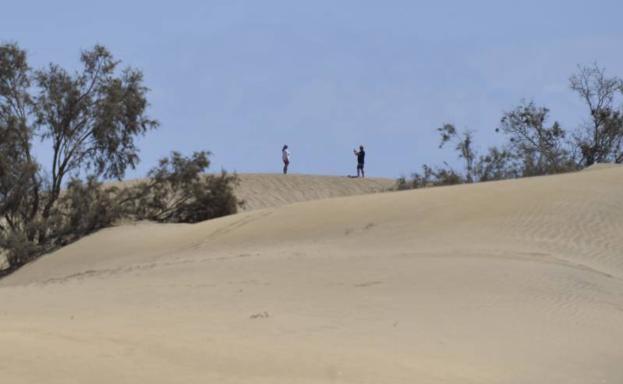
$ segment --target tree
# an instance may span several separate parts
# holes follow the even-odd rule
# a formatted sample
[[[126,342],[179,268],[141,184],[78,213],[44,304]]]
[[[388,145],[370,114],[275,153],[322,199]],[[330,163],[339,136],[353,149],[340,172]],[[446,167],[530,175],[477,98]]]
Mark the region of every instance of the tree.
[[[453,124],[446,123],[437,129],[441,137],[439,148],[443,148],[449,142],[455,142],[454,150],[464,162],[464,172],[458,172],[444,162],[445,167],[434,167],[424,164],[422,168],[422,173],[413,173],[410,181],[403,177],[398,179],[397,188],[401,189],[420,188],[430,186],[442,186],[494,180],[509,176],[511,172],[507,170],[510,159],[509,153],[491,147],[487,156],[479,156],[473,144],[473,134],[469,131],[458,132]]]
[[[569,155],[565,140],[566,133],[557,121],[549,127],[545,125],[550,110],[544,107],[537,107],[532,101],[528,103],[524,102],[513,110],[504,114],[501,120],[501,127],[495,130],[509,136],[508,151],[521,162],[521,176],[527,176],[542,175],[556,173],[570,169],[572,162]]]
[[[56,65],[51,64],[47,69],[36,72],[35,77],[39,92],[35,99],[35,124],[44,139],[51,139],[53,151],[50,186],[42,214],[43,221],[47,219],[53,206],[58,198],[65,178],[69,174],[77,174],[85,172],[98,177],[122,179],[128,167],[133,168],[138,162],[138,152],[134,141],[136,137],[156,127],[158,123],[144,114],[148,104],[145,96],[147,89],[143,84],[143,75],[139,70],[128,68],[117,72],[119,62],[115,60],[106,48],[98,45],[91,50],[83,52],[81,56],[82,70],[73,75]]]
[[[34,72],[28,65],[26,53],[15,44],[0,44],[0,247],[14,250],[13,265],[25,262],[32,253],[40,252],[58,243],[58,239],[50,238],[59,235],[58,226],[62,205],[76,211],[79,206],[58,203],[67,177],[89,176],[89,182],[84,188],[73,182],[69,190],[94,192],[99,179],[122,178],[128,168],[133,168],[139,160],[135,139],[159,124],[145,115],[148,106],[142,72],[133,68],[119,69],[119,64],[105,47],[97,45],[81,54],[81,70],[72,74],[55,64]],[[49,140],[52,146],[53,159],[49,167],[39,164],[31,153],[34,136]],[[82,204],[80,210],[90,206]]]
[[[37,213],[39,201],[38,197],[40,181],[37,174],[38,167],[31,153],[31,148],[34,132],[33,128],[29,123],[29,115],[32,111],[33,104],[28,90],[31,85],[30,70],[26,58],[26,53],[15,44],[0,45],[0,223],[0,232],[25,230],[25,223],[32,219]]]
[[[578,66],[578,72],[570,77],[570,88],[577,93],[589,109],[590,120],[584,124],[574,138],[576,146],[579,148],[581,157],[580,162],[582,166],[588,166],[600,162],[610,162],[623,163],[623,111],[615,105],[617,95],[623,91],[623,80],[617,77],[607,77],[604,69],[594,64],[590,66]]]
[[[486,155],[480,156],[475,167],[475,174],[478,175],[478,181],[482,182],[509,179],[520,177],[522,174],[520,167],[517,166],[516,159],[508,149],[500,149],[497,147],[490,147]]]
[[[233,191],[238,177],[222,171],[220,175],[207,175],[203,173],[210,166],[209,151],[196,152],[190,158],[174,152],[148,173],[148,180],[133,187],[118,188],[103,185],[105,179],[122,179],[127,169],[135,167],[139,159],[136,138],[157,127],[159,123],[146,115],[148,90],[143,84],[143,74],[138,70],[130,68],[122,69],[107,49],[99,45],[81,54],[81,70],[71,73],[54,64],[33,72],[27,64],[26,53],[15,44],[0,45],[0,251],[7,251],[12,271],[40,254],[66,244],[99,229],[104,228],[125,217],[163,222],[195,222],[234,213],[240,204]],[[32,155],[32,142],[36,136],[52,145],[52,160],[48,167],[39,164]]]
[[[557,121],[548,124],[549,108],[538,106],[533,102],[523,102],[513,110],[504,113],[496,130],[506,136],[507,141],[499,147],[491,147],[486,154],[480,156],[474,148],[472,135],[469,131],[458,132],[453,124],[445,124],[436,130],[441,134],[441,147],[450,142],[456,143],[455,149],[464,161],[464,173],[455,171],[445,163],[445,167],[432,167],[424,164],[422,173],[414,173],[412,179],[400,178],[398,182],[398,189],[418,188],[433,185],[444,185],[552,174],[576,170],[600,162],[623,163],[623,108],[617,104],[623,92],[623,80],[617,77],[608,77],[603,69],[594,64],[593,66],[580,66],[578,72],[570,77],[570,86],[584,101],[590,112],[590,121],[569,134]]]
[[[58,245],[64,245],[100,229],[111,226],[114,222],[122,217],[121,208],[117,202],[119,194],[119,188],[105,185],[94,176],[90,176],[84,181],[77,178],[70,180],[58,201],[51,216],[55,224],[50,226],[51,236]]]

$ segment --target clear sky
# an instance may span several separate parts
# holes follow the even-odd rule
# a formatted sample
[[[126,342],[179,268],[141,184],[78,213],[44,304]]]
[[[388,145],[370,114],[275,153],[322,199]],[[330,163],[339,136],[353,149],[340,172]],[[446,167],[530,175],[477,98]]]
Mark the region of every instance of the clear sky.
[[[287,142],[293,155],[291,172],[342,175],[355,172],[354,146],[366,145],[368,175],[395,177],[419,169],[420,164],[454,160],[454,154],[437,149],[438,139],[435,129],[446,122],[475,131],[481,150],[501,139],[493,133],[503,112],[511,109],[525,98],[550,107],[552,116],[566,127],[578,126],[587,115],[578,99],[568,88],[568,78],[579,64],[599,63],[613,75],[623,76],[623,2],[619,0],[515,1],[456,0],[452,1],[277,0],[77,1],[61,0],[49,1],[7,1],[0,3],[0,41],[14,41],[29,52],[31,66],[40,67],[51,61],[76,69],[80,51],[100,42],[125,64],[143,69],[146,85],[151,88],[149,114],[161,122],[161,127],[140,141],[143,162],[129,177],[141,176],[161,157],[175,149],[186,153],[202,149],[212,150],[214,168],[242,172],[280,172],[280,147]],[[50,154],[40,147],[38,156],[44,161]]]

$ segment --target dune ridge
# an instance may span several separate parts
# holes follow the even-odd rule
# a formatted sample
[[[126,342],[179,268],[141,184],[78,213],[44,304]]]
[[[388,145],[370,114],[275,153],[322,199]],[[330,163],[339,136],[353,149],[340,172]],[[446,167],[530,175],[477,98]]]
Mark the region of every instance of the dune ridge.
[[[9,383],[124,382],[182,383],[619,383],[623,381],[623,219],[623,167],[602,167],[586,172],[480,184],[334,198],[259,209],[193,225],[160,225],[143,223],[106,229],[45,257],[0,281],[0,373]]]
[[[363,179],[340,176],[327,176],[292,174],[284,175],[279,174],[243,173],[238,175],[241,182],[235,188],[236,196],[245,202],[241,210],[251,210],[277,207],[298,202],[356,195],[388,191],[396,186],[396,180],[384,178],[367,178]]]

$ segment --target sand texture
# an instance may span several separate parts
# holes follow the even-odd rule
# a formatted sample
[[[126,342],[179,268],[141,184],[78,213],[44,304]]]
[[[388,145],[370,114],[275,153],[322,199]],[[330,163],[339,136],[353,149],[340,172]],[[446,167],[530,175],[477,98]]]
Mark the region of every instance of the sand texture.
[[[241,210],[245,211],[266,208],[273,208],[293,203],[306,201],[365,194],[386,191],[392,189],[396,186],[396,180],[381,178],[371,178],[359,179],[335,176],[325,176],[290,174],[286,175],[274,174],[239,174],[240,182],[235,191],[237,197],[245,202]]]
[[[599,167],[587,172],[472,185],[343,197],[284,205],[287,185],[253,176],[246,188],[254,210],[194,225],[160,225],[144,223],[106,229],[36,261],[0,281],[0,383],[416,383],[522,383],[623,383],[623,167]],[[289,181],[304,187],[307,175]],[[310,176],[310,192],[321,185]],[[334,196],[326,190],[311,197]]]

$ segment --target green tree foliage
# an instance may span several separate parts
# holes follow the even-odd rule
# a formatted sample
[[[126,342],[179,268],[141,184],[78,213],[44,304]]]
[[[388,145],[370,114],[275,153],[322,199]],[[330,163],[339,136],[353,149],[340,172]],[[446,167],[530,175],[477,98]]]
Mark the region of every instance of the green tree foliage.
[[[463,170],[456,170],[446,163],[441,167],[434,167],[427,165],[422,165],[422,172],[413,173],[410,179],[403,177],[398,180],[398,189],[407,189],[431,186],[441,186],[497,180],[518,176],[515,159],[508,150],[502,150],[495,147],[490,148],[485,155],[480,155],[474,146],[473,135],[470,131],[458,131],[454,125],[447,123],[437,129],[440,135],[441,140],[439,148],[443,148],[448,143],[454,143],[454,150],[463,164]]]
[[[135,138],[158,126],[156,121],[144,115],[148,104],[146,98],[147,89],[143,84],[143,74],[138,70],[130,68],[118,71],[119,62],[104,47],[97,45],[91,50],[83,52],[81,56],[82,70],[75,74],[71,74],[59,66],[51,64],[48,68],[36,72],[34,77],[39,91],[35,99],[35,126],[44,139],[52,140],[53,158],[50,171],[51,181],[42,215],[45,220],[59,196],[66,175],[87,172],[92,175],[119,179],[123,177],[127,168],[133,168],[138,161],[138,151],[135,145]]]
[[[106,187],[102,180],[123,178],[127,170],[135,167],[139,160],[136,139],[159,125],[145,114],[148,106],[142,72],[132,68],[121,68],[119,63],[104,46],[97,45],[81,54],[79,70],[71,73],[54,63],[34,72],[28,65],[26,53],[15,44],[0,44],[0,251],[9,251],[9,264],[14,268],[45,252],[68,243],[96,230],[112,225],[115,221],[126,216],[165,222],[194,222],[235,212],[239,203],[233,195],[233,186],[238,178],[223,172],[218,176],[202,174],[209,166],[208,152],[198,152],[188,159],[175,152],[150,172],[148,181],[129,189]],[[31,153],[34,137],[40,137],[53,148],[51,164],[39,164]]]
[[[478,177],[478,181],[482,182],[508,179],[520,177],[522,172],[521,166],[517,164],[516,159],[509,150],[496,147],[490,147],[485,155],[480,156],[475,167],[475,173]]]
[[[51,245],[56,246],[65,245],[95,231],[112,225],[122,217],[122,210],[118,203],[119,189],[115,187],[107,187],[94,176],[89,176],[86,181],[75,178],[71,180],[61,195],[50,216],[50,221],[49,225]]]
[[[208,151],[196,152],[190,157],[185,157],[177,152],[173,152],[170,157],[161,159],[158,166],[149,171],[148,180],[126,190],[122,205],[128,214],[138,220],[150,220],[160,222],[182,222],[193,223],[234,213],[240,203],[234,195],[233,188],[238,181],[237,176],[228,174],[223,170],[220,175],[204,175],[210,164]]]
[[[148,89],[142,84],[142,72],[131,68],[119,69],[119,63],[104,47],[97,45],[81,54],[81,69],[75,73],[70,73],[57,65],[51,64],[46,68],[32,72],[27,64],[26,53],[15,44],[0,45],[0,131],[2,138],[0,145],[0,210],[4,226],[13,231],[23,231],[29,241],[41,244],[46,242],[49,230],[47,224],[60,196],[62,185],[69,175],[85,174],[106,178],[122,178],[127,168],[135,167],[139,155],[135,144],[136,137],[157,126],[157,122],[144,115],[148,104],[145,96]],[[52,144],[53,161],[48,166],[37,164],[32,154],[32,143],[35,134]]]
[[[397,189],[400,190],[437,186],[443,186],[461,184],[465,183],[465,177],[461,174],[450,167],[446,163],[446,167],[440,167],[434,168],[426,164],[422,166],[422,171],[413,173],[410,179],[403,177],[399,178],[397,182]]]
[[[454,149],[463,161],[463,171],[455,171],[446,162],[444,167],[434,167],[424,164],[422,173],[413,173],[411,180],[404,177],[398,179],[398,188],[403,189],[507,179],[512,178],[553,174],[581,169],[596,163],[605,162],[623,163],[623,110],[620,103],[623,92],[623,80],[617,77],[608,77],[603,69],[595,64],[591,66],[579,66],[578,72],[570,77],[570,88],[579,95],[589,111],[589,118],[575,130],[567,131],[557,122],[548,125],[549,109],[530,102],[523,102],[512,110],[503,114],[496,132],[502,133],[507,141],[500,146],[489,148],[485,155],[479,155],[474,146],[472,133],[468,131],[458,132],[453,124],[446,124],[437,129],[441,137],[440,149],[447,143],[454,143]]]
[[[538,107],[532,102],[526,103],[524,102],[513,110],[504,114],[501,120],[501,127],[496,130],[505,134],[508,140],[506,147],[507,153],[512,153],[514,158],[519,161],[519,175],[527,176],[554,174],[574,169],[573,161],[570,155],[571,151],[565,139],[566,133],[557,121],[550,126],[546,126],[549,110],[544,107]]]
[[[580,66],[577,73],[570,77],[570,88],[577,93],[588,108],[590,117],[574,136],[574,143],[579,150],[581,156],[580,161],[582,166],[589,166],[595,163],[608,162],[623,163],[623,112],[617,104],[623,91],[623,80],[617,77],[608,77],[604,69],[595,64],[591,66]]]
[[[446,143],[453,142],[455,143],[455,149],[460,157],[464,162],[464,168],[465,170],[463,178],[465,182],[470,183],[474,182],[474,163],[476,160],[476,154],[473,145],[473,134],[469,131],[458,132],[454,126],[454,125],[446,123],[440,128],[437,129],[441,136],[441,142],[438,148],[442,148]],[[450,172],[450,180],[454,179],[454,172]]]
[[[209,152],[202,151],[193,153],[191,157],[186,157],[177,152],[173,152],[170,157],[161,159],[158,165],[149,172],[147,181],[138,184],[122,192],[120,198],[120,204],[126,215],[138,220],[150,220],[159,222],[180,223],[193,223],[231,214],[236,212],[241,202],[235,197],[233,188],[238,182],[238,176],[222,171],[220,175],[208,175],[203,173],[210,167]]]
[[[29,73],[30,69],[27,64],[25,53],[15,44],[0,45],[0,218],[0,228],[1,232],[23,230],[24,222],[33,218],[37,211],[39,180],[37,176],[38,165],[34,160],[31,153],[31,148],[34,130],[29,124],[28,118],[33,106],[28,90],[31,84]]]

